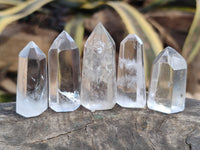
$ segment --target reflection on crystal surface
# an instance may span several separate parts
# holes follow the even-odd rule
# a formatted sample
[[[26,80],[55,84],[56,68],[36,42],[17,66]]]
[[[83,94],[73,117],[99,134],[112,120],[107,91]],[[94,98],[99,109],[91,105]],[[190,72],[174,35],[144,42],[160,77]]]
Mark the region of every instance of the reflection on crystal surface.
[[[120,46],[119,61],[118,66],[117,87],[117,91],[118,95],[117,98],[117,102],[120,106],[132,108],[144,108],[146,105],[146,99],[145,78],[144,72],[143,55],[143,44],[141,40],[136,35],[132,34],[130,34],[121,42]]]
[[[148,107],[151,109],[162,112],[167,113],[174,113],[179,112],[184,110],[185,106],[185,101],[186,83],[187,69],[187,65],[183,57],[170,47],[167,47],[158,55],[154,61],[151,80],[149,96],[148,101]]]
[[[116,102],[116,82],[115,49],[115,44],[113,40],[101,23],[99,23],[95,28],[88,39],[85,45],[83,61],[82,79],[81,92],[81,104],[88,109],[92,111],[109,109],[113,108]]]
[[[46,57],[45,55],[34,42],[30,42],[20,53],[19,55],[18,70],[17,91],[16,108],[16,112],[21,115],[25,117],[31,117],[39,115],[44,111],[47,109],[47,72]]]
[[[79,97],[80,91],[80,80],[81,82],[80,73],[80,61],[79,50],[77,46],[74,41],[67,32],[63,31],[55,40],[52,45],[50,49],[48,54],[49,56],[49,62],[48,60],[49,68],[49,105],[54,111],[59,112],[64,112],[73,111],[77,109],[80,105],[80,101]]]

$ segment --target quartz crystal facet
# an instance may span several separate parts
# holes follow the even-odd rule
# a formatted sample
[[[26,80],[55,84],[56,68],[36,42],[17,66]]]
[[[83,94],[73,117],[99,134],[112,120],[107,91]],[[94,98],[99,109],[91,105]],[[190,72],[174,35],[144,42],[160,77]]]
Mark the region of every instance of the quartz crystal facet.
[[[120,106],[124,107],[133,108],[144,108],[146,105],[146,99],[145,78],[144,70],[143,55],[143,43],[140,39],[140,38],[133,34],[129,34],[121,43],[120,46],[119,59],[118,66],[117,87],[117,102]]]
[[[81,96],[81,104],[86,108],[92,111],[98,110],[102,110],[111,109],[113,108],[116,102],[116,75],[115,52],[115,44],[113,40],[107,31],[101,23],[99,23],[95,28],[91,34],[86,42],[84,50],[83,65],[82,75]]]
[[[34,42],[31,42],[27,44],[27,46],[19,53],[18,70],[17,86],[16,107],[16,112],[21,115],[25,117],[32,117],[40,115],[43,112],[47,109],[47,71],[46,56]]]
[[[157,56],[153,63],[152,75],[151,80],[150,86],[150,90],[147,105],[148,103],[148,108],[168,114],[183,111],[185,107],[185,101],[186,83],[187,69],[187,65],[185,59],[177,52],[172,48],[171,47],[167,47]]]
[[[48,58],[49,72],[49,104],[50,108],[57,112],[67,112],[76,110],[80,105],[80,98],[79,100],[80,90],[81,77],[80,70],[80,61],[79,50],[75,42],[67,32],[63,31],[54,41],[51,47],[50,48],[48,55],[49,59]]]

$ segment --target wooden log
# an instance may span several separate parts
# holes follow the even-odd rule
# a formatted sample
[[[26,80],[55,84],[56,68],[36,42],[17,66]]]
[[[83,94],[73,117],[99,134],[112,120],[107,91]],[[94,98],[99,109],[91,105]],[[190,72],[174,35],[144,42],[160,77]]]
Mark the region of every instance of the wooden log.
[[[196,100],[188,99],[186,101],[186,108],[184,112],[168,115],[157,112],[147,109],[128,109],[117,106],[111,110],[105,111],[97,111],[93,113],[82,107],[73,112],[67,113],[56,113],[49,109],[41,115],[37,117],[27,119],[20,116],[15,113],[15,103],[6,103],[0,104],[0,149],[3,150],[56,150],[64,150],[68,149],[73,150],[147,150],[151,149],[160,150],[173,150],[177,149],[182,150],[200,150],[200,101]]]

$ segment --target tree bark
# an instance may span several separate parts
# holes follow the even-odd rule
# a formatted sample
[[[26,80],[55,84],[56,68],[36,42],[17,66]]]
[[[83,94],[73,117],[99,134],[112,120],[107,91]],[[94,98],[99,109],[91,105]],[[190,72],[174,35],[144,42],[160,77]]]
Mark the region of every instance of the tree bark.
[[[41,115],[37,117],[27,119],[20,116],[15,112],[15,103],[4,103],[0,104],[0,149],[3,150],[41,150],[64,150],[68,149],[73,150],[147,150],[151,149],[162,150],[172,150],[176,149],[185,150],[200,150],[200,101],[196,100],[188,99],[186,101],[186,109],[182,113],[167,115],[147,109],[130,109],[122,108],[119,106],[115,106],[112,110],[91,112],[82,107],[73,112],[65,113],[56,113],[49,109]]]

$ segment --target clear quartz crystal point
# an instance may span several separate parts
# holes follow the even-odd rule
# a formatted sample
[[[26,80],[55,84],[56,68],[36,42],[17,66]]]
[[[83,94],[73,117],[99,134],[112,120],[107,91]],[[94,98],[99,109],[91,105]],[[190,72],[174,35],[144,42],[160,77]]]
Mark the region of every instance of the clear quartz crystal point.
[[[145,79],[143,57],[143,43],[140,38],[133,34],[129,34],[121,43],[120,45],[119,60],[118,66],[117,87],[117,102],[120,106],[130,108],[144,108],[146,105],[146,96]]]
[[[80,68],[80,61],[79,50],[75,42],[69,34],[65,31],[63,31],[54,41],[50,48],[48,54],[49,76],[49,104],[50,108],[57,112],[67,112],[76,110],[80,105],[80,101],[79,97],[80,93],[81,73]]]
[[[17,85],[16,108],[16,112],[21,115],[25,117],[32,117],[40,115],[43,112],[47,109],[47,67],[46,56],[34,42],[29,42],[23,50],[19,53],[18,72]]]
[[[172,48],[171,47],[167,47],[157,56],[153,63],[152,74],[150,86],[150,90],[147,105],[148,103],[148,108],[165,113],[169,114],[172,113],[176,113],[184,110],[185,106],[186,81],[187,71],[187,65],[185,59],[177,52]]]
[[[84,50],[83,65],[82,75],[81,96],[81,104],[86,108],[92,111],[98,110],[102,110],[111,109],[113,108],[116,102],[116,74],[115,51],[115,44],[113,40],[107,31],[101,23],[99,23],[95,28],[91,34],[86,42]]]

